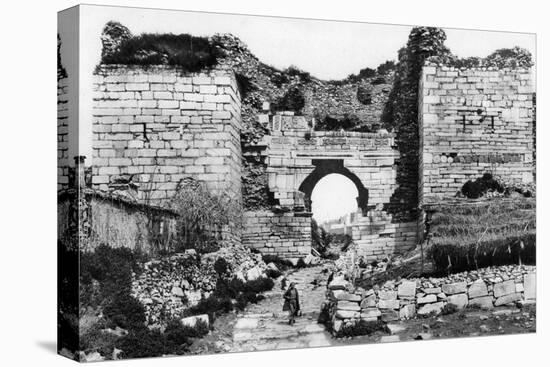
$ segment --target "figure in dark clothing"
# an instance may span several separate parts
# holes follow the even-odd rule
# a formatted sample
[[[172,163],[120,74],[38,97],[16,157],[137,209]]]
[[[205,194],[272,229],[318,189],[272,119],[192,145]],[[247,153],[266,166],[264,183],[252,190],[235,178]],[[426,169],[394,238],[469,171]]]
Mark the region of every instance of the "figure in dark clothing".
[[[299,299],[299,295],[294,282],[291,282],[287,290],[284,294],[284,300],[283,311],[288,311],[289,317],[289,325],[295,324],[295,317],[298,313],[300,309]]]

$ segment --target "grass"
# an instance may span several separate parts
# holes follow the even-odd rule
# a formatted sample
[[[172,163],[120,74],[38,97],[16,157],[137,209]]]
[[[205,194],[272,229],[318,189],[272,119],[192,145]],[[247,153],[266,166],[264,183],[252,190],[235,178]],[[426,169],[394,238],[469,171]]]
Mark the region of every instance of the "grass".
[[[535,226],[536,220],[535,199],[521,198],[512,200],[506,199],[500,199],[472,202],[456,205],[442,205],[433,215],[430,225],[431,240],[428,254],[432,259],[437,270],[449,272],[454,272],[474,269],[487,266],[535,262]]]

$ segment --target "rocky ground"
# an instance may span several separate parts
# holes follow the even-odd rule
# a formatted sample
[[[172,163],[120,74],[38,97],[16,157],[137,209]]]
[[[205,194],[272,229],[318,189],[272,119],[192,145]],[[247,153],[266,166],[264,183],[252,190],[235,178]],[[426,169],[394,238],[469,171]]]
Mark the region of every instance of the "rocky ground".
[[[272,349],[281,349],[401,341],[524,333],[536,332],[536,305],[528,305],[523,308],[511,307],[498,307],[491,310],[468,309],[447,315],[391,322],[386,325],[386,330],[376,332],[372,335],[341,339],[334,339],[323,325],[317,323],[321,304],[325,298],[326,282],[329,273],[323,270],[329,265],[325,263],[312,267],[291,271],[285,275],[290,280],[296,282],[300,295],[303,314],[293,326],[288,325],[286,313],[282,311],[282,292],[279,281],[272,291],[265,293],[265,299],[256,304],[249,305],[243,312],[227,314],[217,319],[214,324],[214,330],[206,337],[195,342],[192,347],[192,353],[200,354],[208,353],[256,351]]]

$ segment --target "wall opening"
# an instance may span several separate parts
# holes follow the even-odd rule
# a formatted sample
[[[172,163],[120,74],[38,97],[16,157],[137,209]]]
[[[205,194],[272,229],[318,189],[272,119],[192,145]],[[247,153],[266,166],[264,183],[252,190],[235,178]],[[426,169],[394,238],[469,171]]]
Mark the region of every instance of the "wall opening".
[[[320,225],[329,221],[333,221],[349,222],[350,214],[357,212],[358,208],[357,200],[359,193],[354,183],[348,178],[341,174],[334,173],[325,176],[319,180],[313,189],[311,196],[311,210],[314,218]]]

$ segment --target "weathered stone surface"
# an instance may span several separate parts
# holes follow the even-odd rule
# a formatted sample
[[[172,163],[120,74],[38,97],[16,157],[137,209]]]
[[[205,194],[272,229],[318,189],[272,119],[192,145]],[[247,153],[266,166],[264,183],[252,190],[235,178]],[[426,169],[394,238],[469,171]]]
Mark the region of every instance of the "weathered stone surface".
[[[174,296],[181,297],[185,296],[184,295],[184,292],[182,288],[178,287],[172,287],[171,292]]]
[[[438,302],[436,303],[432,303],[423,305],[423,306],[418,309],[417,314],[421,316],[425,316],[433,313],[437,315],[441,313],[442,308],[444,307],[444,303],[442,302]]]
[[[467,284],[466,282],[456,282],[458,283],[444,284],[441,286],[442,290],[446,295],[450,295],[460,293],[464,293],[466,292]]]
[[[359,318],[360,316],[360,312],[355,311],[343,310],[337,310],[335,314],[336,318],[342,319],[355,318]]]
[[[488,295],[488,291],[487,286],[484,280],[480,279],[478,279],[472,283],[468,289],[468,297],[470,298],[474,298],[486,296]]]
[[[258,318],[243,318],[238,320],[234,327],[236,329],[253,329],[257,328],[259,320]]]
[[[402,319],[409,319],[413,318],[416,314],[416,306],[413,304],[402,306],[399,312],[399,318]]]
[[[361,309],[358,303],[354,302],[344,301],[338,301],[337,308],[339,310],[359,311],[361,310]]]
[[[398,287],[397,294],[399,298],[414,298],[416,293],[416,282],[410,281],[403,281]]]
[[[378,298],[381,300],[393,300],[397,299],[397,292],[395,291],[388,291],[381,290],[378,294]]]
[[[399,319],[399,312],[395,310],[386,309],[388,310],[382,310],[381,320],[385,322],[398,321]]]
[[[534,273],[529,273],[524,276],[524,280],[523,284],[524,288],[524,296],[526,300],[535,300],[536,298],[536,274]]]
[[[395,299],[393,300],[388,300],[380,299],[378,303],[378,307],[381,309],[398,309],[400,304],[399,305],[399,301]]]
[[[417,299],[417,304],[422,305],[420,304],[432,303],[437,302],[437,298],[435,295],[431,294]]]
[[[460,293],[462,294],[455,294],[448,297],[447,298],[447,302],[451,304],[453,304],[460,310],[464,309],[468,304],[468,296],[464,293]]]
[[[437,294],[441,293],[441,287],[434,287],[432,288],[422,288],[422,292],[426,294]]]
[[[332,280],[328,287],[331,290],[346,290],[349,284],[350,283],[343,278],[336,278]]]
[[[510,280],[495,284],[493,290],[495,299],[496,298],[497,298],[507,295],[515,293],[516,288],[515,287],[515,283],[513,280]]]
[[[389,335],[394,335],[404,331],[406,330],[406,327],[404,325],[400,324],[387,324],[386,326],[386,330],[391,334]]]
[[[351,302],[361,302],[362,298],[360,295],[356,294],[349,294],[348,292],[347,300]]]
[[[181,321],[182,325],[191,327],[195,327],[197,323],[199,320],[203,322],[208,326],[209,326],[209,319],[208,315],[204,314],[200,315],[188,317],[181,319]]]
[[[493,302],[493,297],[491,296],[482,296],[484,297],[480,297],[474,298],[469,300],[469,306],[473,307],[477,307],[485,309],[489,309],[494,307]]]
[[[499,306],[517,302],[517,301],[521,300],[521,294],[516,293],[512,293],[497,298],[494,302],[494,306]]]
[[[370,295],[361,301],[361,305],[360,303],[361,308],[375,307],[376,305],[376,296],[374,295]]]
[[[246,274],[247,280],[255,280],[261,277],[262,275],[262,271],[258,267],[254,267],[250,269],[249,269]]]
[[[365,318],[380,317],[382,314],[380,310],[376,308],[368,308],[370,309],[365,309],[361,311],[361,318]]]

